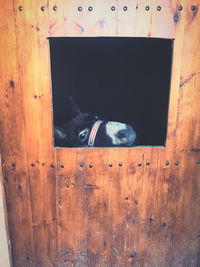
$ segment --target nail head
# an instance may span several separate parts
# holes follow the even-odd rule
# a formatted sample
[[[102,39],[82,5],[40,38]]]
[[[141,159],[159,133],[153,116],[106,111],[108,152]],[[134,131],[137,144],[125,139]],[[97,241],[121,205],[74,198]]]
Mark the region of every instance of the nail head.
[[[132,252],[130,255],[130,259],[131,258],[137,257],[135,256],[137,255],[136,252]]]
[[[10,85],[13,89],[14,86],[14,83],[11,79],[10,84]]]
[[[55,11],[57,11],[57,6],[55,4],[53,7],[54,12]]]

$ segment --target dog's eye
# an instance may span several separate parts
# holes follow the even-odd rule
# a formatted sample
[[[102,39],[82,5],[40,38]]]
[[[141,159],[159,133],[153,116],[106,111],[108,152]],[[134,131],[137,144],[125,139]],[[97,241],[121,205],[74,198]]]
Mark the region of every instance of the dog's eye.
[[[78,136],[80,141],[82,142],[86,140],[88,136],[89,132],[89,129],[85,129],[83,130],[80,132],[79,132]]]

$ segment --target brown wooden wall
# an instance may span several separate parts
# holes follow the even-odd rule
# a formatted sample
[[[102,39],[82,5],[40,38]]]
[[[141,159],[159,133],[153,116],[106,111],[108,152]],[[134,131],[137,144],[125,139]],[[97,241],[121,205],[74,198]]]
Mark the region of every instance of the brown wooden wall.
[[[200,266],[200,163],[200,66],[200,26],[199,1],[195,0],[106,0],[102,1],[76,0],[7,0],[0,2],[0,139],[0,152],[2,160],[12,254],[14,266],[129,266],[175,266]],[[167,141],[166,148],[156,147],[86,149],[53,149],[50,62],[48,36],[131,36],[175,38],[174,45]],[[88,6],[92,6],[93,10],[89,11]],[[82,7],[82,11],[78,11],[78,7]],[[84,167],[80,167],[80,163],[84,163]],[[159,5],[162,10],[156,10]]]

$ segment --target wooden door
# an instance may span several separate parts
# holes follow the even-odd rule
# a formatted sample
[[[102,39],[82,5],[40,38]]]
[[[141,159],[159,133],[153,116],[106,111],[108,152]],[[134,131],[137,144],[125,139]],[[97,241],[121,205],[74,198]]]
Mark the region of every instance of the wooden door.
[[[200,76],[199,29],[200,19],[197,0],[191,1],[168,0],[148,1],[113,0],[92,2],[88,0],[76,1],[67,0],[41,1],[7,0],[0,3],[0,56],[1,62],[0,75],[1,79],[0,102],[1,111],[0,116],[0,150],[2,161],[13,262],[14,266],[172,266],[199,266],[200,211],[199,207],[200,199],[200,114],[199,110],[200,84]],[[49,43],[48,38],[62,36],[114,36],[174,38],[174,44],[166,147],[108,148],[93,149],[85,148],[76,148],[66,149],[53,147],[52,106]]]

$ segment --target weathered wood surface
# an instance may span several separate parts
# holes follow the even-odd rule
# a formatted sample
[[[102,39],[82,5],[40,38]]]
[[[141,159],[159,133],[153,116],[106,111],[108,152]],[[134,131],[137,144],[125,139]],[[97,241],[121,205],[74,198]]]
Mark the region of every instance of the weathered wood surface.
[[[5,194],[3,186],[3,177],[1,161],[1,155],[0,157],[0,241],[1,239],[0,246],[0,267],[11,267],[12,258],[11,257],[11,249],[9,237],[8,229],[7,210],[5,200]]]
[[[200,164],[196,164],[200,159],[200,117],[199,106],[200,88],[199,71],[200,67],[199,36],[200,15],[198,1],[128,1],[124,2],[112,0],[91,2],[87,1],[42,1],[9,0],[0,2],[0,59],[1,63],[0,74],[0,138],[0,151],[2,155],[4,179],[12,253],[14,266],[156,266],[199,266],[200,210]],[[137,148],[95,149],[53,149],[52,132],[51,86],[48,36],[132,36],[174,38],[174,48],[168,126],[168,134],[166,148],[145,147]],[[92,5],[92,11],[87,10]],[[161,11],[156,9],[161,5]],[[79,163],[85,163],[82,168]],[[77,10],[82,6],[82,11]],[[195,9],[191,10],[193,4]]]

